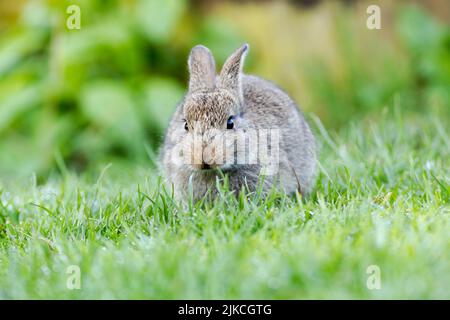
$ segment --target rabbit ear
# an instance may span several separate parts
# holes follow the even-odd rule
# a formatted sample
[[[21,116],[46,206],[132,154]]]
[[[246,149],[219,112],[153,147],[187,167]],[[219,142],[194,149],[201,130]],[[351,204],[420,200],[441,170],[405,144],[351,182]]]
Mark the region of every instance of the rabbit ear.
[[[245,57],[248,51],[249,45],[245,44],[238,49],[228,58],[224,64],[220,74],[219,81],[219,86],[230,89],[236,93],[242,101],[242,86],[241,82],[242,74],[242,70]]]
[[[190,75],[189,86],[189,91],[192,92],[201,89],[211,89],[214,87],[216,74],[215,65],[214,59],[209,49],[201,45],[196,45],[191,51],[188,61]]]

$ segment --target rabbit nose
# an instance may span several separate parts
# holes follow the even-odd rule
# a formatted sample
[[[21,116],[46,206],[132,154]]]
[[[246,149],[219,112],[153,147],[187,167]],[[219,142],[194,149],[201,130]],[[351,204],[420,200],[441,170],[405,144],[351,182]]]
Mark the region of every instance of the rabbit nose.
[[[215,146],[206,146],[203,148],[202,157],[202,162],[211,167],[215,166],[217,161],[216,156],[216,150]]]
[[[211,166],[208,164],[203,162],[200,167],[201,170],[206,170],[211,169]]]
[[[200,143],[198,144],[194,145],[191,150],[192,150],[192,159],[191,157],[192,162],[191,164],[197,169],[202,170],[206,170],[211,169],[214,165],[213,154],[211,154],[211,150],[208,149],[206,145]]]

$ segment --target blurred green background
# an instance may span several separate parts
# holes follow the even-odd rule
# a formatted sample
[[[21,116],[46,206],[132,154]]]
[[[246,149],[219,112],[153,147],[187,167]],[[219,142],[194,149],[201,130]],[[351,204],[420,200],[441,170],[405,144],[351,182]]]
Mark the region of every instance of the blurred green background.
[[[419,113],[450,109],[450,65],[449,1],[214,1],[152,0],[18,1],[0,0],[0,178],[5,180],[28,176],[35,172],[40,180],[65,170],[80,172],[99,169],[112,162],[116,166],[138,165],[151,166],[170,116],[185,90],[187,79],[186,61],[191,46],[201,43],[211,48],[219,66],[232,51],[245,41],[252,47],[244,70],[274,81],[291,94],[307,113],[317,115],[329,130],[337,130],[358,119],[375,119],[383,110],[397,107]],[[378,4],[381,8],[382,30],[368,30],[366,26],[368,4]],[[75,3],[81,8],[81,30],[70,30],[66,27],[67,7]]]

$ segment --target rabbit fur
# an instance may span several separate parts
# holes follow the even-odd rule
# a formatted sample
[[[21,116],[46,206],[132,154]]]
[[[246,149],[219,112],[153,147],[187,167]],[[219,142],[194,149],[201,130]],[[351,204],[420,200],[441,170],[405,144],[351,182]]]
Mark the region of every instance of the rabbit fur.
[[[255,76],[244,75],[242,71],[244,60],[249,48],[248,44],[244,44],[226,60],[219,75],[216,75],[215,61],[209,49],[201,45],[195,46],[189,55],[188,64],[190,77],[188,91],[177,107],[168,127],[160,154],[160,161],[166,182],[172,187],[176,198],[184,200],[191,196],[196,200],[209,196],[213,197],[217,195],[217,182],[227,178],[229,189],[238,194],[244,187],[249,191],[254,191],[259,187],[265,194],[272,188],[277,188],[289,194],[299,191],[303,195],[309,194],[314,185],[316,173],[316,152],[314,136],[295,102],[283,91],[272,83]],[[262,143],[267,155],[253,147]],[[240,134],[242,139],[236,138]]]

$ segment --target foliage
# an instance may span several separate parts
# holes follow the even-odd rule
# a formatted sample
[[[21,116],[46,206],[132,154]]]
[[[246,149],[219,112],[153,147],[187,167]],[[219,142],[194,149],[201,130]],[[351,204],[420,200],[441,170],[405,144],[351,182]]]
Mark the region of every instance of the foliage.
[[[221,5],[208,11],[184,0],[92,1],[47,1],[18,2],[18,15],[0,35],[0,175],[5,178],[24,177],[35,171],[41,181],[58,167],[58,159],[70,169],[80,171],[122,160],[137,163],[148,162],[148,149],[155,153],[171,114],[183,94],[187,81],[186,58],[193,44],[203,43],[212,49],[220,65],[231,51],[246,39],[253,47],[246,69],[271,79],[280,84],[308,111],[317,114],[327,127],[337,129],[354,117],[368,113],[376,114],[384,106],[391,105],[394,98],[410,99],[402,107],[427,111],[430,105],[449,107],[448,91],[450,70],[449,28],[416,7],[406,7],[402,4],[388,9],[395,18],[396,26],[388,29],[393,35],[368,31],[355,25],[357,10],[337,5],[318,6],[317,17],[332,13],[330,38],[322,39],[316,52],[310,52],[300,61],[296,56],[297,47],[292,44],[294,33],[272,39],[273,46],[267,47],[267,36],[272,37],[264,23],[283,23],[272,32],[295,29],[298,20],[311,24],[306,14],[284,3],[283,12],[278,18],[279,5],[275,2],[261,7],[236,5],[231,12]],[[67,4],[78,4],[81,9],[81,30],[69,30],[65,25]],[[331,63],[323,53],[333,47]],[[301,38],[308,36],[304,28],[303,24],[298,31]],[[305,85],[299,91],[298,76]],[[276,57],[284,52],[283,62]],[[295,55],[288,55],[290,49]]]
[[[132,159],[137,162],[146,160],[146,145],[155,149],[161,141],[163,132],[176,105],[182,97],[186,80],[186,59],[192,43],[200,39],[218,53],[219,62],[241,42],[237,34],[229,28],[225,33],[221,27],[225,23],[218,19],[202,19],[199,12],[192,15],[186,1],[139,0],[132,4],[126,4],[122,1],[75,1],[81,8],[82,24],[80,30],[68,30],[65,25],[67,3],[50,1],[29,1],[22,10],[16,24],[4,33],[1,40],[0,63],[0,150],[8,150],[0,155],[1,168],[0,173],[5,176],[28,175],[33,171],[45,176],[56,164],[56,155],[60,155],[71,168],[82,170],[88,165],[105,162],[115,158]]]

